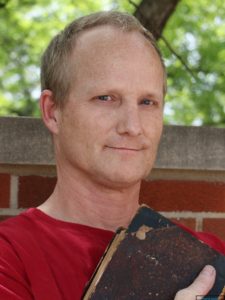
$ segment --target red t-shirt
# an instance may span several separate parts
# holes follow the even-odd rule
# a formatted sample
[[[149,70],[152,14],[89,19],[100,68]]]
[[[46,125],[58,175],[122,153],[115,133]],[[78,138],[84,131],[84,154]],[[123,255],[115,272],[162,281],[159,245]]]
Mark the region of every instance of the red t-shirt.
[[[106,247],[114,234],[113,232],[83,225],[60,221],[48,216],[36,208],[31,208],[18,216],[0,223],[0,299],[9,300],[76,300],[80,299],[85,285],[90,278]],[[225,243],[210,234],[197,233],[185,228],[187,230],[210,245],[214,248],[225,254]]]
[[[81,298],[82,292],[85,284],[91,276],[106,247],[114,234],[113,232],[72,223],[60,221],[50,217],[37,209],[31,208],[18,216],[0,223],[0,300],[29,300],[33,299],[38,300],[77,300]]]

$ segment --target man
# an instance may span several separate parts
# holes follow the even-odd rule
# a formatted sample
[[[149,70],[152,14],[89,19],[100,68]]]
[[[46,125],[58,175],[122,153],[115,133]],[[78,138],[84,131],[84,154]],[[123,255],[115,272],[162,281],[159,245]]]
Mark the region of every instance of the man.
[[[40,101],[43,119],[45,124],[52,134],[54,143],[57,172],[57,183],[53,193],[39,208],[32,208],[18,216],[2,223],[0,231],[0,299],[24,300],[33,299],[39,300],[80,299],[85,285],[95,268],[114,232],[120,226],[127,226],[138,207],[139,192],[141,180],[148,174],[153,165],[162,130],[164,97],[166,87],[164,66],[158,49],[151,34],[144,29],[134,17],[119,12],[103,12],[84,17],[70,24],[66,29],[53,39],[43,57],[41,74],[42,92]],[[205,296],[212,286],[215,278],[215,270],[208,265],[190,287],[177,293],[175,300],[192,300],[197,294]],[[222,242],[216,240],[223,251],[225,246]]]

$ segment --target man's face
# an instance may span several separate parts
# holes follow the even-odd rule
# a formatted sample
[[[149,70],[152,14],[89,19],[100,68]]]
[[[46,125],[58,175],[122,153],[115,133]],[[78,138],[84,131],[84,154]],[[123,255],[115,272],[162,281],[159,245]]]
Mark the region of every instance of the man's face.
[[[102,26],[85,32],[78,39],[71,60],[75,75],[71,76],[72,86],[68,101],[63,109],[59,110],[58,131],[55,138],[56,144],[56,155],[59,167],[66,168],[98,183],[113,187],[125,187],[137,183],[148,174],[153,165],[162,130],[164,72],[159,58],[152,46],[142,35],[136,32],[125,33],[109,26]]]

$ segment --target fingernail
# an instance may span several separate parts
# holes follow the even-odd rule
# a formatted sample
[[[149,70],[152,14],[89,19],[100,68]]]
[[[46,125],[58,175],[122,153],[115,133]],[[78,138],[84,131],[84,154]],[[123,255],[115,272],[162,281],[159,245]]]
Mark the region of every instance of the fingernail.
[[[210,265],[206,265],[202,271],[202,273],[206,275],[211,276],[213,275],[215,271],[214,267],[213,267]]]

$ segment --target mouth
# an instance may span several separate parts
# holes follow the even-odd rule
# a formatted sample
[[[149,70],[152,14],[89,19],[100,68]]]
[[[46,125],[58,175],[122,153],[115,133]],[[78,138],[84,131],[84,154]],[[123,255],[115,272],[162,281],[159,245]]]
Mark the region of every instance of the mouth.
[[[142,150],[143,149],[132,147],[120,147],[106,146],[106,148],[112,149],[117,151],[126,152],[138,152]]]

